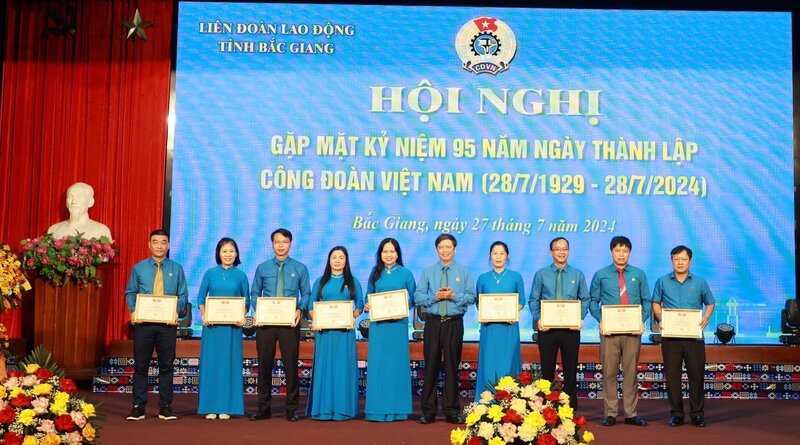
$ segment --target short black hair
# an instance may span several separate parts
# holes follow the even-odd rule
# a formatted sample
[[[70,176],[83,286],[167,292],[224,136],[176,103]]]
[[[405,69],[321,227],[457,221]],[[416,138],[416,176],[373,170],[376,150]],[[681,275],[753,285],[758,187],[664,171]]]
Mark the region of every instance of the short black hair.
[[[686,252],[690,260],[692,259],[693,254],[692,250],[688,247],[684,245],[678,245],[671,250],[670,254],[670,258],[675,255],[682,252]]]
[[[149,238],[151,238],[154,236],[165,236],[169,241],[169,234],[167,230],[163,229],[156,229],[151,232]]]
[[[549,246],[550,250],[553,250],[553,247],[555,243],[561,240],[563,240],[567,243],[568,249],[569,247],[569,241],[564,237],[561,236],[557,237],[552,240],[551,241]]]
[[[457,246],[457,242],[454,236],[448,233],[443,233],[438,236],[437,237],[435,241],[435,246],[438,247],[438,246],[442,241],[447,240],[451,240],[455,248]]]
[[[612,250],[618,246],[622,246],[626,247],[630,250],[632,250],[632,245],[630,239],[624,236],[616,236],[611,239],[610,245],[610,250]]]
[[[274,240],[275,235],[280,234],[289,239],[290,243],[292,241],[293,237],[292,238],[292,234],[288,229],[282,228],[278,228],[280,229],[277,229],[270,235],[271,241],[275,241]]]

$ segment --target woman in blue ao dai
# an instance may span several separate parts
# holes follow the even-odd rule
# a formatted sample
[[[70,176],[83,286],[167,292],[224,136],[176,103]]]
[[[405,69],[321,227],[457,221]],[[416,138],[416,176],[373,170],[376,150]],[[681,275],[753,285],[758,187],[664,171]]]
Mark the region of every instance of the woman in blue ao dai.
[[[207,419],[229,419],[231,415],[244,415],[243,379],[242,368],[242,328],[237,325],[208,325],[205,321],[205,305],[207,296],[241,297],[245,298],[245,313],[249,305],[250,296],[248,280],[245,273],[236,267],[240,263],[238,246],[232,238],[222,238],[218,243],[216,249],[216,258],[217,266],[206,271],[201,282],[197,303],[203,317],[203,326],[200,357],[199,378],[199,393],[198,414],[205,414]]]
[[[478,369],[476,381],[475,400],[480,400],[482,392],[493,386],[502,377],[508,375],[515,375],[521,372],[520,332],[518,322],[511,323],[503,322],[481,323],[480,334]],[[518,310],[524,306],[524,283],[522,277],[518,272],[507,269],[509,254],[508,246],[503,241],[495,241],[490,248],[490,259],[493,269],[483,274],[478,278],[476,288],[477,294],[508,293],[517,293],[519,300]]]
[[[408,316],[399,319],[370,322],[365,415],[366,420],[384,422],[407,420],[412,410],[412,401],[409,346],[408,339]],[[408,293],[409,301],[409,308],[413,306],[413,296],[417,287],[412,273],[403,266],[402,252],[398,242],[392,238],[385,238],[379,245],[376,257],[376,263],[368,280],[367,294],[394,291],[405,289]],[[369,311],[369,300],[365,308]]]
[[[358,395],[358,374],[355,331],[351,329],[325,329],[316,331],[312,380],[307,407],[307,414],[316,420],[346,420],[354,418],[357,414],[359,406]],[[364,306],[362,289],[358,281],[354,279],[350,267],[347,250],[341,246],[336,246],[330,250],[323,275],[314,282],[309,305],[310,316],[314,318],[314,303],[325,301],[354,301],[354,318],[359,316]]]

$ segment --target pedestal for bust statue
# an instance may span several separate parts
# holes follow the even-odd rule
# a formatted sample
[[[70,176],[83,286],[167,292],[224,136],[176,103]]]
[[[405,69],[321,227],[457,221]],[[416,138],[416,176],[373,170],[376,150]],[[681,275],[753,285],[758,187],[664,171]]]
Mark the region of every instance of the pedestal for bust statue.
[[[100,289],[92,285],[82,288],[71,281],[61,288],[56,288],[38,277],[34,284],[34,346],[41,344],[48,348],[58,366],[65,370],[66,376],[75,379],[90,379],[96,372],[104,352],[111,283],[113,279],[113,265],[104,265],[98,268],[98,275],[104,284]]]

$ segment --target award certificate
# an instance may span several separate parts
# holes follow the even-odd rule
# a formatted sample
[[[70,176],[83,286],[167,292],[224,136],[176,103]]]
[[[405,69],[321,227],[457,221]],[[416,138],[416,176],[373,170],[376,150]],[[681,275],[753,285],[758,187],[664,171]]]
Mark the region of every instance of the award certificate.
[[[702,318],[702,311],[698,309],[665,309],[662,309],[661,321],[662,331],[662,337],[677,338],[702,339],[702,330],[700,326]]]
[[[482,323],[495,322],[507,322],[512,323],[518,321],[519,313],[519,296],[516,292],[507,294],[495,293],[493,294],[480,294],[478,307],[479,313],[478,321]]]
[[[604,305],[601,307],[602,315],[603,328],[606,334],[640,334],[642,321],[641,305]]]
[[[408,292],[407,289],[402,289],[398,290],[378,293],[368,294],[368,299],[370,306],[369,317],[371,321],[391,320],[404,318],[409,316]]]
[[[226,324],[230,325],[239,324],[244,324],[245,304],[245,297],[207,297],[204,306],[204,322],[207,324]]]
[[[315,330],[332,329],[352,329],[354,326],[354,310],[352,301],[348,300],[346,301],[315,302],[313,308],[313,313],[312,328]]]
[[[162,323],[173,325],[177,324],[177,307],[178,297],[169,295],[167,296],[159,295],[159,296],[147,294],[137,294],[134,312],[131,319],[137,323],[144,322]]]
[[[559,328],[580,329],[582,324],[581,311],[581,300],[541,300],[541,325],[546,328]]]
[[[258,297],[256,303],[256,308],[254,320],[254,326],[261,326],[270,325],[281,326],[291,326],[295,323],[296,315],[296,298],[292,297]]]

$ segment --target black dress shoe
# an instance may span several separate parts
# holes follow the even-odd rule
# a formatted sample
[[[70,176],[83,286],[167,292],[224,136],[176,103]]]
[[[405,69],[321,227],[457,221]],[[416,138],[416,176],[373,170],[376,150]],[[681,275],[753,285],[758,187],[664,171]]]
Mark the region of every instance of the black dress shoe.
[[[606,416],[601,422],[601,425],[604,426],[612,426],[616,424],[616,418],[610,416]]]
[[[697,427],[704,427],[707,425],[703,416],[694,416],[696,417],[692,417],[692,425],[696,426]]]
[[[271,413],[268,411],[259,411],[249,416],[249,420],[253,421],[257,421],[269,419],[271,418]]]
[[[646,426],[648,422],[644,419],[638,416],[633,416],[635,417],[631,417],[625,418],[624,423],[629,425],[642,426]]]
[[[667,424],[672,427],[676,427],[682,425],[683,425],[684,421],[682,417],[676,416],[672,416]]]
[[[295,411],[287,411],[286,416],[287,420],[291,422],[295,422],[301,420],[301,416],[297,415]]]
[[[446,416],[446,419],[445,419],[447,423],[456,424],[463,424],[464,420],[462,416],[457,414],[457,415],[450,416]]]
[[[422,424],[430,424],[434,422],[435,420],[435,418],[431,416],[424,416],[424,415],[419,418],[419,423]]]

